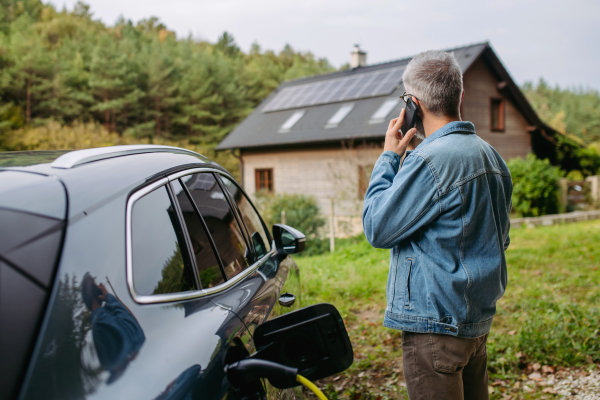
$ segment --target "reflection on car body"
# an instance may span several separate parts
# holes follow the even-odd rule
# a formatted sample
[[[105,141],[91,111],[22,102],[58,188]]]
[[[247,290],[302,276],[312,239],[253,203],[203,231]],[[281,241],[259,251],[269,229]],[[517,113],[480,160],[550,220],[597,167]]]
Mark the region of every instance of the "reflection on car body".
[[[87,308],[91,313],[91,330],[96,353],[102,367],[111,374],[106,383],[112,383],[121,376],[129,364],[137,355],[145,341],[144,333],[136,318],[126,306],[114,295],[109,293],[102,283],[96,284],[90,274],[86,273],[83,278],[81,288],[83,300]]]
[[[168,385],[165,391],[155,398],[155,400],[192,400],[192,391],[201,374],[201,365],[193,365],[186,370]]]

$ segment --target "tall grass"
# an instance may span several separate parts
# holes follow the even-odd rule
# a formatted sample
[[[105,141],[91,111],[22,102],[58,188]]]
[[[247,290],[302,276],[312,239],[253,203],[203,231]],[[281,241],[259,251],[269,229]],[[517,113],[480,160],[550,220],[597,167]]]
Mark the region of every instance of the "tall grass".
[[[296,258],[300,268],[303,291],[303,301],[305,305],[320,302],[328,302],[334,304],[340,311],[345,318],[349,315],[350,310],[366,303],[372,303],[383,304],[384,300],[388,268],[389,250],[373,249],[363,236],[336,241],[336,252],[317,256]]]

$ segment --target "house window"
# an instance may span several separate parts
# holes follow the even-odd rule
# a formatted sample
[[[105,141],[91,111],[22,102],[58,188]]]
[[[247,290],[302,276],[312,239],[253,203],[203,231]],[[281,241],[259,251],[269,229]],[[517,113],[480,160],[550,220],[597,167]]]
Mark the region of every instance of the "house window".
[[[384,101],[381,105],[371,117],[368,124],[376,124],[383,123],[392,110],[397,106],[400,101],[398,98],[391,98],[393,99],[388,99]]]
[[[504,131],[505,127],[505,114],[504,99],[491,98],[491,131]]]
[[[358,199],[363,200],[365,196],[370,180],[371,174],[373,169],[373,165],[368,165],[366,166],[358,166]]]
[[[337,111],[329,120],[325,126],[325,128],[333,128],[338,127],[341,122],[349,113],[354,107],[354,103],[349,103],[351,104],[346,104],[341,106]]]
[[[278,133],[288,133],[297,122],[305,115],[306,111],[307,110],[301,110],[293,113],[283,124],[280,128],[279,127]]]
[[[273,169],[255,169],[255,189],[257,192],[263,190],[269,192],[273,192]]]

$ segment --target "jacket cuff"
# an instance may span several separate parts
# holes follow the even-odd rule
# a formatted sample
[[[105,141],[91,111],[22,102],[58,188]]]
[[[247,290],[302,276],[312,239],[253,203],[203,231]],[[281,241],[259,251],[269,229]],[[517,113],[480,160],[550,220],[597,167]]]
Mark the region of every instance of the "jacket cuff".
[[[379,161],[386,162],[390,163],[395,170],[397,172],[399,168],[401,160],[401,158],[396,152],[390,151],[384,151],[381,156],[380,155]]]

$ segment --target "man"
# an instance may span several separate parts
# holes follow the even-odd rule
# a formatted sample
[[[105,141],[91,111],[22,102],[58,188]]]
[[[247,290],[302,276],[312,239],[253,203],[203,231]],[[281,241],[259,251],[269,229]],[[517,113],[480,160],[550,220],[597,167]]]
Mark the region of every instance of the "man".
[[[146,339],[143,331],[136,318],[126,306],[115,296],[109,293],[102,283],[97,284],[90,274],[86,273],[82,279],[81,290],[84,303],[91,312],[91,327],[93,340],[98,358],[102,367],[111,374],[107,382],[111,384],[123,374],[131,361],[135,359]]]
[[[402,331],[403,367],[410,400],[431,399],[488,399],[488,387],[486,342],[498,300],[503,295],[507,282],[505,251],[509,244],[509,214],[511,207],[512,184],[509,171],[504,161],[492,147],[476,135],[474,125],[460,119],[460,104],[464,95],[461,70],[453,55],[439,51],[428,51],[413,58],[404,72],[403,80],[407,94],[403,98],[410,98],[420,109],[416,126],[402,137],[399,133],[405,112],[390,122],[383,153],[375,165],[364,202],[363,223],[366,237],[374,247],[391,249],[384,326]],[[413,151],[405,151],[413,136],[424,139]]]

